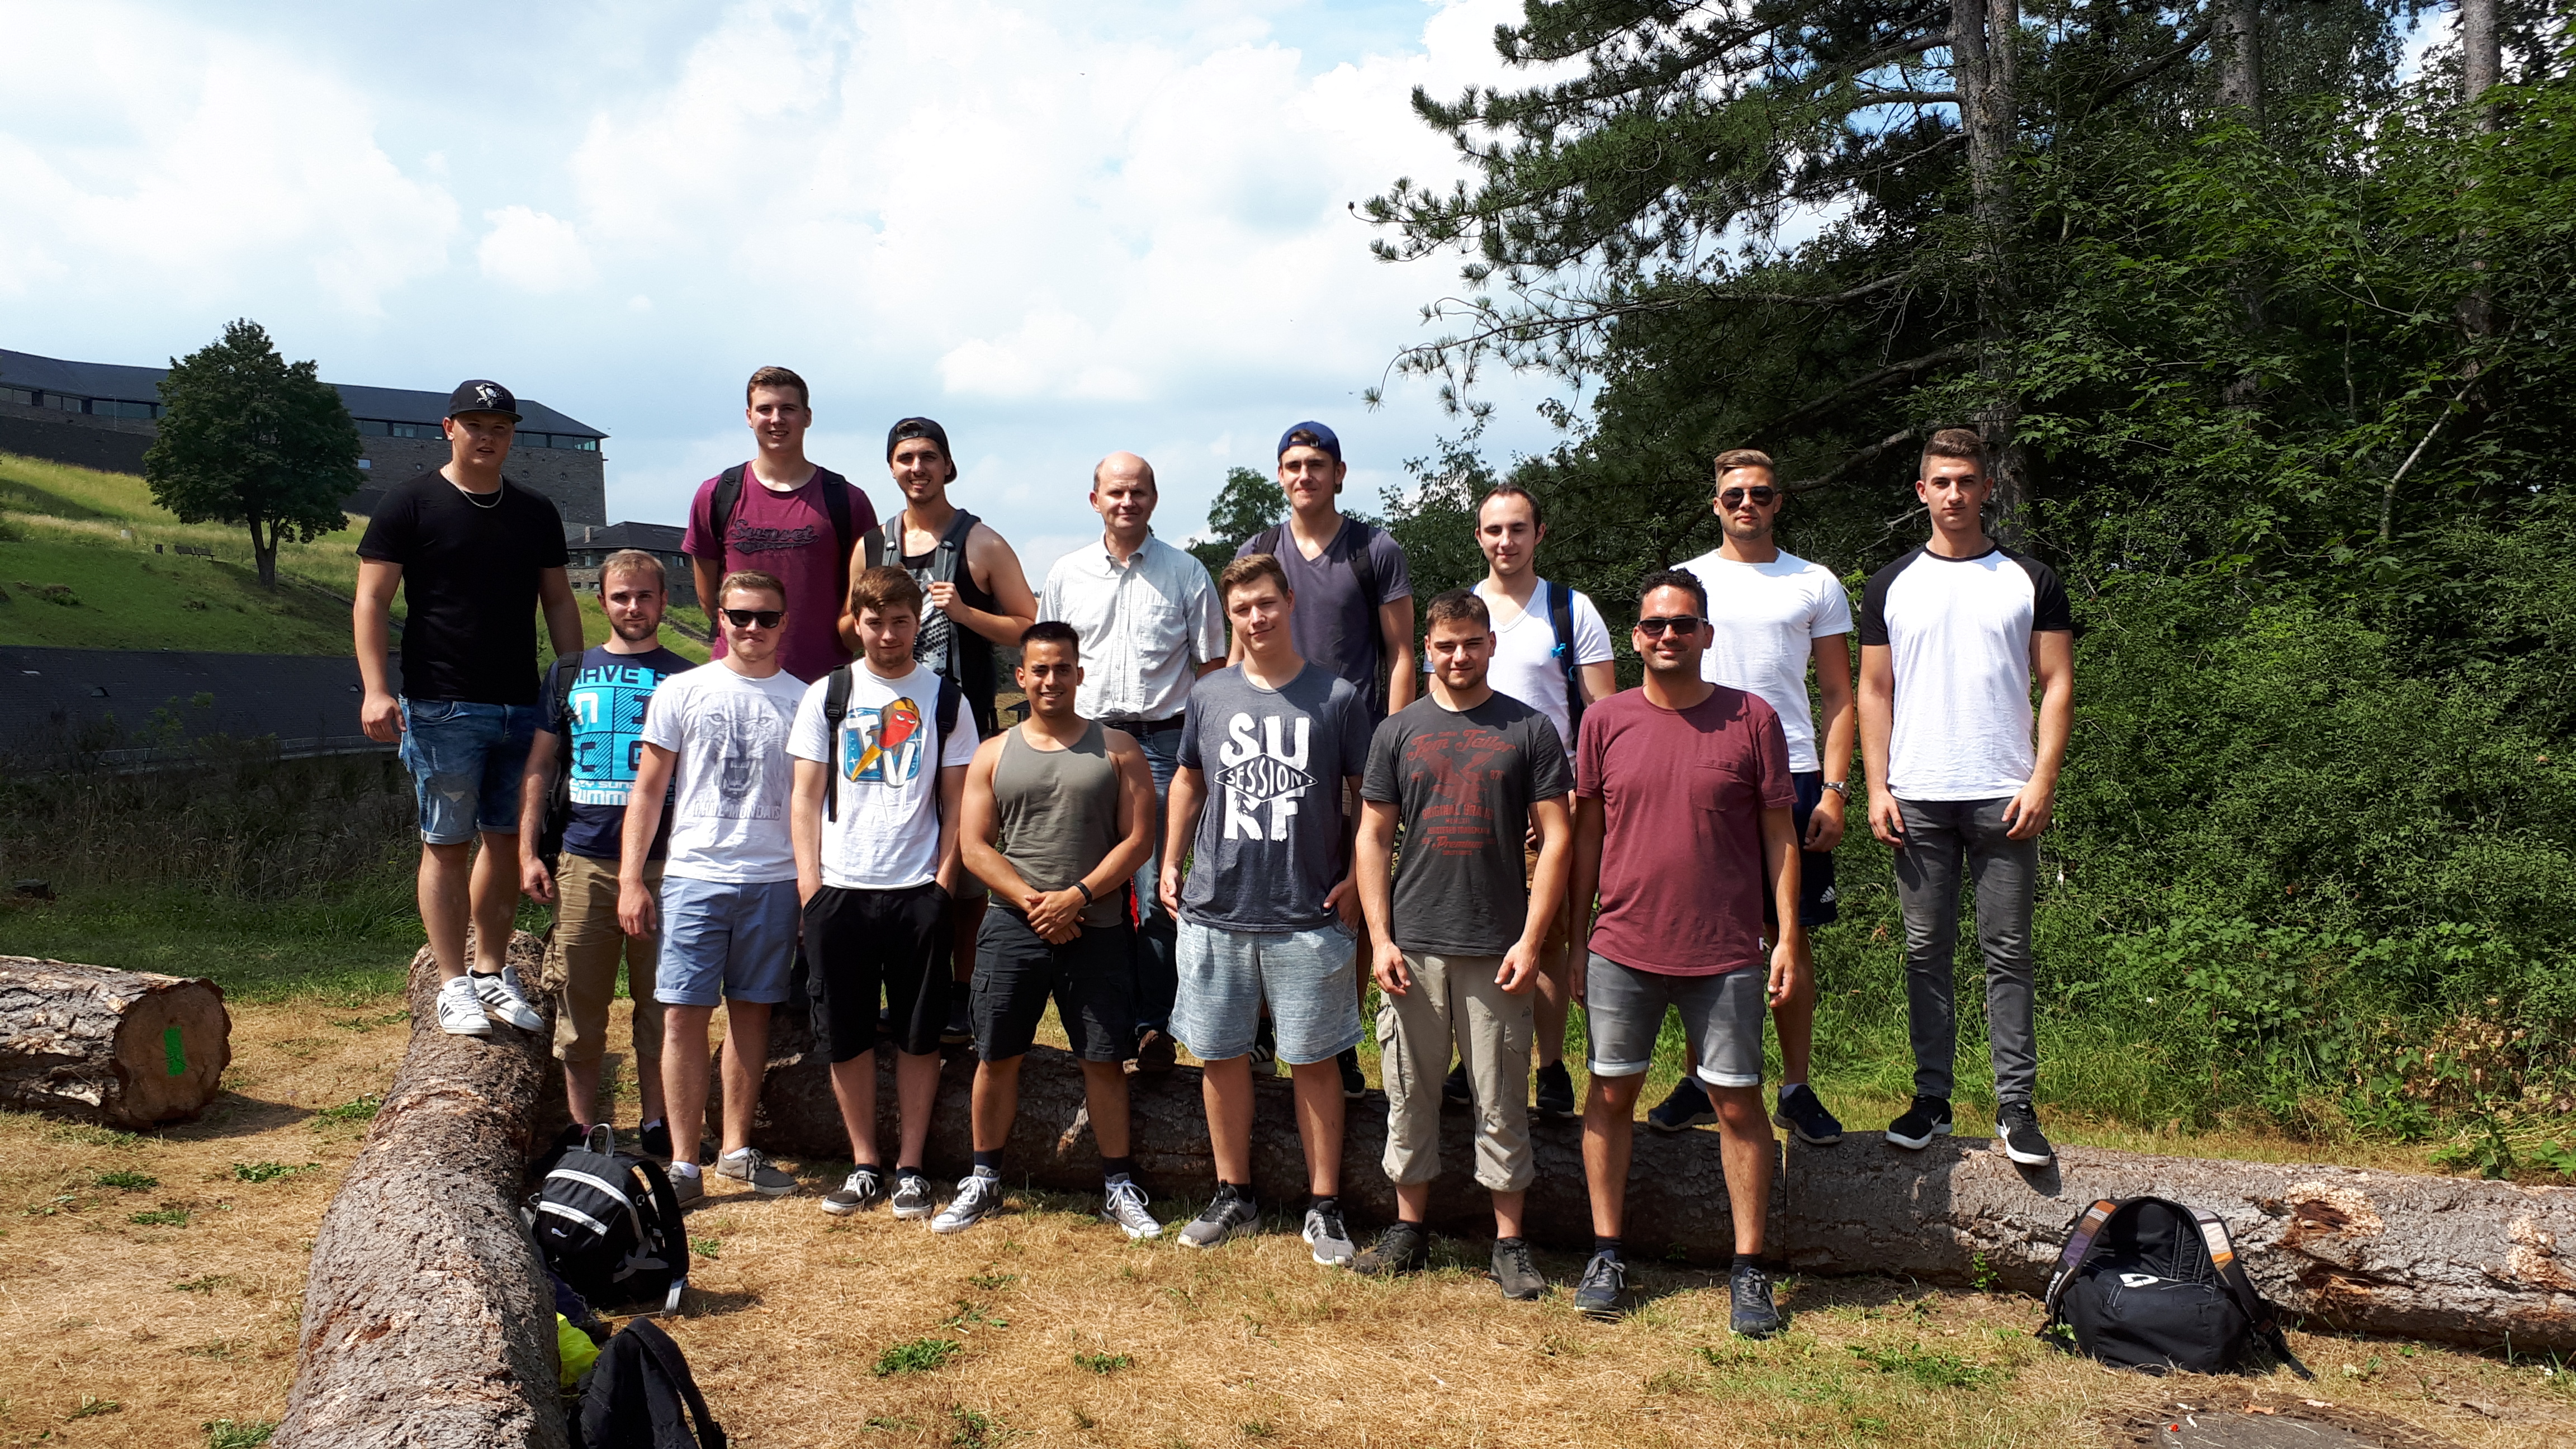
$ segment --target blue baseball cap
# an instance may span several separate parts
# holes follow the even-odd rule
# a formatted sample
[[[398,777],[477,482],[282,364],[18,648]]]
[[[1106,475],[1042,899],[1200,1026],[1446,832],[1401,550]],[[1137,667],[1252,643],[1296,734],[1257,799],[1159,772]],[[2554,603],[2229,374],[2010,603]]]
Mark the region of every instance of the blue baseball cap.
[[[1314,446],[1329,454],[1337,463],[1343,461],[1340,442],[1333,430],[1321,422],[1309,420],[1293,425],[1280,438],[1275,456],[1283,456],[1291,448],[1297,446]]]

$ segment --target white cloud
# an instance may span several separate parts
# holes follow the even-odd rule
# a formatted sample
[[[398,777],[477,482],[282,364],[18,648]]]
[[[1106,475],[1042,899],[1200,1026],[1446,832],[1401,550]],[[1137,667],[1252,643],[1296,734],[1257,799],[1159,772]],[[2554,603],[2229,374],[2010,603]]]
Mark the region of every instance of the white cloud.
[[[482,274],[536,295],[560,292],[588,284],[593,278],[593,267],[575,226],[556,217],[519,204],[484,213],[490,229],[476,249]]]

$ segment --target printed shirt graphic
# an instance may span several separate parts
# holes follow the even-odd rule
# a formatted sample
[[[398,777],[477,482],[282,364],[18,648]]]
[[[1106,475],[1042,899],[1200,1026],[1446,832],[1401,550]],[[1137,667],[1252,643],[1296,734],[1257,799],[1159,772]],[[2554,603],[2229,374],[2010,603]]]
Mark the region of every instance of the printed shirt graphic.
[[[875,509],[865,493],[831,470],[819,468],[803,486],[783,494],[768,489],[747,469],[721,548],[723,572],[752,568],[776,575],[787,590],[788,617],[780,655],[783,671],[801,682],[816,679],[851,660],[838,637],[840,557],[823,489],[848,488],[853,540],[876,523]],[[702,482],[691,504],[682,548],[691,557],[717,558],[720,549],[704,528],[718,478]],[[711,657],[721,659],[727,650],[720,629],[711,645]]]
[[[899,680],[882,680],[862,664],[856,667],[847,711],[840,728],[836,809],[822,824],[820,850],[823,884],[842,889],[890,890],[918,886],[936,878],[938,837],[937,776],[940,768],[969,765],[979,738],[970,712],[961,705],[953,732],[946,740],[937,739],[938,674],[921,665]],[[795,758],[829,764],[834,754],[825,711],[828,677],[805,688],[786,749]]]
[[[1385,721],[1372,738],[1362,789],[1363,799],[1398,805],[1404,826],[1403,849],[1392,887],[1392,937],[1406,951],[1486,956],[1503,955],[1521,936],[1528,909],[1522,859],[1531,803],[1567,795],[1573,782],[1565,751],[1548,716],[1520,700],[1498,693],[1468,711],[1450,711],[1427,695]]]
[[[1621,692],[1587,709],[1577,749],[1575,794],[1602,801],[1605,827],[1593,951],[1634,969],[1674,975],[1714,975],[1761,965],[1765,876],[1759,823],[1764,809],[1791,809],[1795,799],[1784,734],[1775,711],[1756,694],[1720,685],[1702,703],[1681,712],[1655,706],[1639,688]]]
[[[616,653],[596,645],[574,659],[559,659],[553,669],[575,669],[564,712],[545,727],[569,743],[570,819],[564,834],[564,850],[586,857],[614,861],[621,855],[624,814],[639,760],[643,725],[650,697],[665,679],[696,667],[692,661],[664,647],[641,654]],[[651,855],[660,859],[667,845],[667,814]],[[543,697],[549,708],[556,697],[556,681],[550,674]]]
[[[760,883],[794,879],[795,871],[787,814],[793,774],[785,748],[804,685],[783,672],[761,679],[744,678],[722,663],[711,663],[668,677],[651,696],[641,734],[643,742],[674,751],[678,756],[666,875],[725,883]]]
[[[1332,918],[1324,897],[1349,869],[1340,809],[1343,779],[1362,774],[1369,740],[1369,720],[1356,688],[1311,661],[1284,688],[1271,692],[1252,683],[1239,665],[1210,673],[1194,686],[1177,756],[1180,768],[1203,770],[1209,794],[1196,831],[1193,864],[1180,896],[1184,917],[1196,924],[1240,930],[1289,931],[1310,929]]]

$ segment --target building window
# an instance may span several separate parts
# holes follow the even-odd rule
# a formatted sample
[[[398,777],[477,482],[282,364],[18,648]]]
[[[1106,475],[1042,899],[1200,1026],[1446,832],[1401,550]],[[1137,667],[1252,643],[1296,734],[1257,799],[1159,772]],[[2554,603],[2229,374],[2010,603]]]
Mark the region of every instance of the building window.
[[[46,397],[46,405],[71,413],[88,413],[88,399],[48,393]]]
[[[571,446],[581,451],[598,452],[600,445],[600,440],[593,438],[578,438],[571,441]]]
[[[356,430],[363,436],[383,437],[391,434],[391,425],[385,421],[370,419],[353,419]]]
[[[437,424],[407,423],[398,422],[390,424],[391,435],[395,437],[421,439],[443,440],[443,433]]]
[[[120,400],[112,403],[103,401],[94,404],[92,411],[127,419],[148,420],[156,418],[160,411],[154,403]]]
[[[0,400],[20,406],[39,406],[39,394],[31,390],[6,387],[0,387]]]

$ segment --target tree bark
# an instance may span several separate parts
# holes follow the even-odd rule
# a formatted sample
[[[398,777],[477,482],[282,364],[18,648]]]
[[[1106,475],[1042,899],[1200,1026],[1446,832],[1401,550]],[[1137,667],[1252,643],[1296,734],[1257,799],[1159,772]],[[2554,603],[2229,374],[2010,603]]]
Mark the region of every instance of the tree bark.
[[[1952,37],[1954,88],[1961,96],[1961,125],[1967,136],[1972,216],[1977,237],[1974,257],[1980,330],[1980,371],[1988,394],[1976,421],[1986,446],[1992,483],[1989,529],[2000,542],[2018,547],[2027,535],[2030,493],[2026,452],[2016,440],[2019,401],[2013,330],[2016,290],[2009,245],[2015,219],[2009,162],[2017,137],[2017,80],[2018,0],[1953,0]]]
[[[2260,31],[2260,0],[2220,0],[2212,39],[2220,68],[2218,103],[2222,110],[2234,110],[2258,133],[2264,126],[2264,78]],[[2248,259],[2238,294],[2247,335],[2259,335],[2264,328],[2268,278],[2260,260]],[[2259,402],[2260,378],[2250,371],[2230,380],[2223,389],[2223,400],[2232,407],[2249,408]]]
[[[2267,1296],[2325,1326],[2477,1345],[2576,1350],[2576,1191],[2320,1166],[2211,1161],[2067,1147],[2054,1169],[2026,1173],[1980,1139],[1948,1139],[1919,1154],[1889,1149],[1877,1133],[1854,1133],[1832,1148],[1792,1146],[1768,1211],[1767,1252],[1800,1271],[1827,1275],[1883,1273],[1961,1287],[1987,1281],[2028,1294],[2040,1292],[2075,1216],[2097,1198],[2155,1194],[2221,1212],[2250,1271]],[[1716,1131],[1657,1134],[1638,1126],[1623,1236],[1636,1255],[1717,1265],[1732,1251],[1729,1211]],[[1101,1178],[1075,1061],[1044,1046],[1030,1053],[1004,1169],[1008,1180],[1077,1193],[1097,1192]],[[1130,1077],[1132,1150],[1142,1182],[1158,1195],[1202,1200],[1215,1182],[1197,1072],[1184,1067],[1162,1078]],[[753,1141],[778,1154],[847,1161],[849,1153],[822,1059],[802,1025],[779,1013]],[[1539,1173],[1526,1198],[1526,1234],[1541,1245],[1581,1251],[1592,1241],[1577,1123],[1533,1122]],[[1256,1078],[1254,1189],[1273,1208],[1302,1205],[1307,1180],[1286,1077]],[[1341,1199],[1355,1220],[1384,1223],[1395,1216],[1393,1190],[1382,1168],[1386,1101],[1378,1092],[1348,1106]],[[1491,1231],[1488,1195],[1473,1185],[1469,1114],[1442,1113],[1442,1176],[1433,1184],[1432,1221],[1479,1234]],[[962,1174],[969,1164],[969,1054],[946,1062],[925,1164],[936,1173]],[[890,1059],[880,1053],[878,1143],[897,1141]]]
[[[2461,0],[2462,65],[2462,104],[2476,104],[2502,79],[2498,0]],[[2490,132],[2497,130],[2498,120],[2493,105],[2483,106],[2477,119],[2480,131]]]
[[[229,1017],[220,988],[210,981],[7,955],[0,958],[0,1104],[134,1130],[196,1117],[219,1090],[221,1074],[229,1062]]]
[[[517,1213],[517,1202],[530,1156],[564,1122],[561,1076],[551,1059],[552,992],[531,991],[547,1025],[529,1034],[496,1023],[489,1039],[445,1035],[436,1026],[434,1002],[440,976],[425,949],[413,962],[409,990],[413,1032],[404,1062],[315,1239],[289,1407],[274,1439],[279,1446],[385,1444],[417,1449],[480,1449],[497,1444],[552,1449],[565,1443],[564,1416],[557,1406],[554,1308],[540,1258]],[[520,932],[508,952],[524,981],[539,982],[543,952],[536,938]]]

